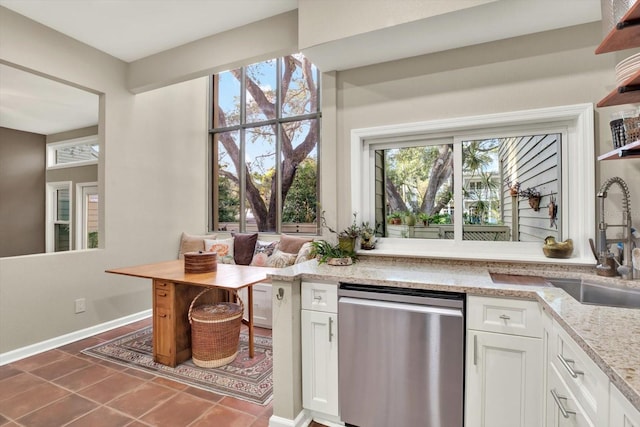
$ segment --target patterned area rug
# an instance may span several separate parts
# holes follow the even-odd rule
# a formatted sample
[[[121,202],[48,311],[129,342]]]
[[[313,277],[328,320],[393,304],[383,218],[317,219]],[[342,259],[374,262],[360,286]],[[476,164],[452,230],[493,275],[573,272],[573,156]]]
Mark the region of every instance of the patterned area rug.
[[[239,353],[235,360],[229,364],[218,368],[202,368],[193,364],[191,359],[173,368],[154,362],[152,355],[152,327],[147,327],[99,345],[83,350],[82,353],[161,376],[198,388],[264,405],[271,399],[273,390],[272,373],[272,344],[271,337],[255,336],[255,354],[253,359],[248,357],[248,334],[244,331],[240,334]]]

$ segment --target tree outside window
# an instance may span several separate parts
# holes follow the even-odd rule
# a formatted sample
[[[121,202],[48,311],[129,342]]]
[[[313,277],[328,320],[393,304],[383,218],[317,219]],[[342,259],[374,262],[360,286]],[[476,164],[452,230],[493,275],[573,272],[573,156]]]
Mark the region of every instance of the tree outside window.
[[[318,165],[320,112],[319,103],[319,73],[315,66],[301,54],[295,54],[218,74],[213,76],[212,154],[213,174],[212,217],[213,230],[277,232],[317,234],[318,228]]]

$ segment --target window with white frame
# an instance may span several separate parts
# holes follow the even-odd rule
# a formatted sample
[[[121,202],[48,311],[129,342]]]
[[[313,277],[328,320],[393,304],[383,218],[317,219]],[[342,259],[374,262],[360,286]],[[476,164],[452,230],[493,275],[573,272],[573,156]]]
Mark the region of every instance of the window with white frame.
[[[397,254],[445,257],[522,260],[544,259],[541,248],[545,236],[574,240],[573,258],[562,262],[586,262],[591,256],[587,242],[595,227],[593,207],[595,197],[593,180],[593,107],[588,104],[576,105],[379,127],[353,130],[351,143],[352,165],[352,211],[362,213],[363,219],[382,226],[383,233],[379,248]],[[425,223],[414,220],[392,225],[387,216],[399,212],[403,215],[425,213]],[[510,191],[517,182],[519,192]]]
[[[99,157],[99,144],[97,135],[93,135],[84,137],[47,144],[47,166],[49,169],[66,167],[73,167],[93,164],[97,164]]]
[[[55,252],[68,251],[72,249],[72,201],[71,197],[72,191],[72,183],[69,181],[47,183],[47,190],[46,213],[47,217],[46,240],[46,246],[47,252]]]

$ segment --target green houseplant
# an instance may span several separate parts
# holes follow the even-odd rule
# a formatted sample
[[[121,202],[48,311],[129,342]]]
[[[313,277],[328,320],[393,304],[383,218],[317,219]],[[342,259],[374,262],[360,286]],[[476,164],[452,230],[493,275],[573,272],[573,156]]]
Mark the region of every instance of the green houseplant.
[[[367,250],[375,249],[376,239],[375,235],[376,231],[373,227],[370,226],[369,222],[362,222],[360,229],[360,239],[362,249]]]
[[[325,240],[319,240],[311,242],[312,248],[311,255],[317,259],[319,264],[326,263],[330,265],[350,265],[357,260],[357,256],[354,251],[342,248],[339,243],[337,244],[332,244]]]

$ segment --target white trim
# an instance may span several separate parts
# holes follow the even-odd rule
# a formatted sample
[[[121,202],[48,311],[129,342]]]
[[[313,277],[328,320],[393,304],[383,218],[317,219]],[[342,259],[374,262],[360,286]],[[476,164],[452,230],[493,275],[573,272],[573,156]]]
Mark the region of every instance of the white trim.
[[[93,135],[46,144],[46,156],[47,170],[82,166],[98,164],[98,159],[64,163],[59,164],[55,162],[56,157],[55,154],[58,149],[75,146],[90,145],[99,145],[99,138],[97,134]]]
[[[75,217],[77,225],[75,236],[75,249],[78,250],[85,249],[90,250],[94,250],[94,248],[91,249],[87,248],[87,235],[86,231],[87,215],[87,208],[85,196],[93,194],[99,195],[98,182],[84,182],[76,184],[76,192],[75,196],[76,200],[76,210]],[[85,190],[92,187],[95,187],[95,192],[87,193],[85,195]]]
[[[69,227],[69,250],[74,250],[73,231],[73,220],[74,198],[72,181],[60,181],[56,182],[46,182],[46,202],[45,213],[46,217],[45,242],[45,248],[47,253],[55,253],[55,247],[54,236],[55,232],[54,227],[56,223],[67,223]],[[61,189],[67,189],[69,193],[69,217],[68,221],[61,221],[57,220],[57,204],[53,193]]]
[[[152,310],[150,309],[87,328],[17,349],[0,354],[0,366],[56,348],[83,339],[141,320],[148,318],[152,315]]]
[[[269,419],[269,427],[304,427],[309,425],[312,420],[310,415],[307,411],[303,410],[293,420],[273,415]]]
[[[552,259],[544,257],[539,244],[519,242],[495,242],[490,245],[481,242],[463,241],[440,241],[430,244],[420,239],[401,239],[381,238],[377,250],[366,252],[370,255],[417,256],[427,257],[544,262],[548,263],[589,264],[595,263],[587,241],[595,232],[595,172],[593,104],[578,104],[572,105],[494,114],[356,129],[351,130],[351,212],[360,212],[364,221],[373,221],[373,213],[370,202],[371,195],[370,186],[375,184],[371,179],[369,146],[377,141],[386,142],[393,138],[421,135],[428,139],[459,135],[470,132],[479,132],[496,127],[549,125],[566,127],[568,139],[566,150],[562,152],[563,186],[563,231],[574,241],[574,256],[569,259]]]

